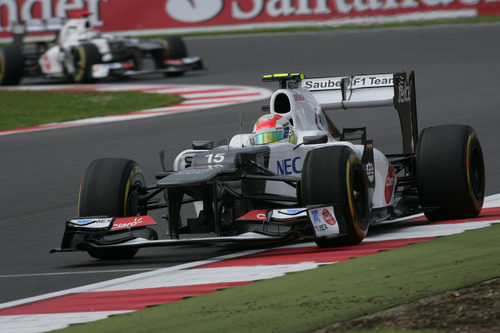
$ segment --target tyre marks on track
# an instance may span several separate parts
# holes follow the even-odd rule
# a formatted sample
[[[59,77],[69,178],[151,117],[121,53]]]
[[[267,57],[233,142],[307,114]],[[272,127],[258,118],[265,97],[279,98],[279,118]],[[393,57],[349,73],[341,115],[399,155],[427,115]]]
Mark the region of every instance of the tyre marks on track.
[[[15,91],[38,91],[49,90],[70,91],[75,90],[79,91],[83,90],[106,91],[132,91],[148,93],[169,94],[175,95],[184,98],[183,102],[165,107],[144,110],[123,114],[119,114],[72,121],[35,126],[24,128],[8,130],[0,130],[0,135],[4,135],[70,127],[81,126],[104,123],[131,120],[185,112],[196,111],[256,101],[270,97],[271,91],[267,89],[247,86],[205,85],[164,85],[142,84],[114,84],[104,85],[50,85],[24,86],[4,88],[5,89]]]

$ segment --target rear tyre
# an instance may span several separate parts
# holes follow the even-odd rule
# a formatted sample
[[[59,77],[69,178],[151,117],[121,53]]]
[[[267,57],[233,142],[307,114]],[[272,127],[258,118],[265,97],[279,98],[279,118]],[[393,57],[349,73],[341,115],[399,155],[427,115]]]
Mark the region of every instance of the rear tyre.
[[[416,164],[417,182],[420,203],[426,216],[430,221],[451,219],[470,218],[477,217],[481,210],[484,198],[485,182],[485,176],[483,156],[481,146],[478,138],[471,126],[461,125],[447,125],[427,128],[422,131],[417,148]]]
[[[22,51],[20,48],[13,46],[7,46],[0,48],[0,85],[17,85],[21,81],[23,72],[23,62]]]
[[[312,150],[308,153],[303,165],[301,184],[301,194],[304,205],[314,205],[318,204],[333,205],[337,219],[345,225],[344,236],[331,239],[317,238],[316,242],[319,247],[330,247],[342,245],[351,245],[360,243],[365,237],[368,231],[370,213],[367,180],[362,163],[353,150],[345,146],[330,146]]]
[[[75,46],[71,51],[71,55],[72,57],[74,70],[71,74],[72,80],[76,83],[91,83],[96,81],[92,76],[92,68],[94,64],[98,64],[100,62],[101,58],[99,51],[95,45],[90,43],[88,44],[83,44]]]
[[[78,214],[83,217],[96,216],[123,217],[141,215],[146,213],[140,206],[140,191],[146,187],[145,179],[141,170],[135,161],[119,158],[105,158],[95,160],[90,164],[82,180],[80,188],[78,210]],[[128,259],[133,257],[137,253],[138,249],[125,248],[123,249],[97,249],[89,248],[88,252],[92,257],[100,259]]]
[[[153,57],[155,62],[155,66],[158,70],[166,67],[164,61],[168,59],[178,59],[187,57],[188,53],[184,42],[181,37],[175,36],[171,36],[163,39],[158,42],[163,46],[163,49],[158,50],[153,53]],[[165,76],[182,76],[185,72],[170,72],[165,74]]]

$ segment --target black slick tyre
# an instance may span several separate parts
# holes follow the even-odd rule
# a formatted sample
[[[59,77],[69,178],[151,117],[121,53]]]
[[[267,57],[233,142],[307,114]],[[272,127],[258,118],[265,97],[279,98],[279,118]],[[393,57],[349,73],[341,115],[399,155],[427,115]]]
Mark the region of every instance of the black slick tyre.
[[[135,161],[119,158],[105,158],[95,160],[90,164],[81,182],[79,197],[78,212],[81,217],[100,216],[119,217],[134,216],[146,213],[141,210],[139,203],[140,192],[146,185],[145,179],[141,170]],[[100,259],[126,259],[131,258],[137,253],[138,249],[131,248],[115,249],[103,249],[89,248],[88,252],[92,257]],[[153,234],[150,238],[154,238]]]
[[[188,53],[185,45],[184,42],[181,37],[175,36],[171,36],[164,38],[161,42],[164,46],[166,53],[166,58],[169,59],[177,59],[187,57]]]
[[[337,219],[345,228],[342,236],[330,239],[320,238],[315,240],[319,247],[328,247],[358,244],[364,239],[368,231],[370,213],[367,181],[363,166],[360,160],[353,150],[345,146],[328,146],[309,151],[304,161],[301,179],[301,197],[304,205],[333,205]]]
[[[0,48],[0,85],[17,85],[21,81],[23,72],[23,62],[22,51],[20,48],[13,46],[6,46]]]
[[[477,217],[481,210],[484,198],[485,182],[485,176],[483,156],[481,146],[477,135],[470,126],[462,125],[443,125],[424,129],[421,134],[417,149],[416,161],[417,187],[419,195],[419,200],[426,217],[431,221],[451,219],[470,218]]]
[[[165,67],[164,61],[168,59],[178,59],[187,57],[188,53],[184,42],[181,37],[175,36],[170,36],[158,41],[162,45],[161,49],[157,50],[153,53],[153,57],[155,62],[155,67],[158,69],[166,68]],[[181,76],[185,73],[181,71],[182,72],[171,72],[165,73],[165,76]]]
[[[71,54],[73,62],[74,71],[71,75],[73,82],[78,83],[91,83],[96,80],[92,77],[92,68],[94,64],[98,64],[100,62],[101,58],[99,51],[95,45],[89,43],[87,44],[81,44],[76,46],[71,50]]]

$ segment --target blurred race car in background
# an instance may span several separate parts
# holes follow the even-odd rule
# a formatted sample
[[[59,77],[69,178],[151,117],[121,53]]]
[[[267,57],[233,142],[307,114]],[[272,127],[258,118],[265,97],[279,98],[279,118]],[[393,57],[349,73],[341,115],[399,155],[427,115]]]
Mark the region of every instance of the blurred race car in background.
[[[357,244],[364,239],[370,226],[410,217],[423,212],[429,220],[477,217],[483,204],[485,184],[484,163],[479,139],[472,128],[466,125],[446,125],[427,128],[418,133],[414,72],[334,77],[308,78],[301,74],[282,74],[264,75],[264,81],[277,81],[281,87],[271,95],[270,104],[263,109],[270,112],[257,120],[252,133],[235,135],[227,144],[217,147],[210,141],[193,141],[191,149],[184,150],[175,159],[172,170],[167,170],[161,156],[163,171],[158,174],[156,183],[148,185],[136,161],[120,158],[107,158],[95,160],[90,164],[82,180],[79,195],[78,216],[67,221],[61,247],[51,252],[86,251],[93,257],[101,259],[121,259],[133,257],[140,247],[195,244],[242,243],[255,245],[296,240],[313,240],[321,247]],[[402,134],[402,149],[400,153],[387,155],[375,148],[364,127],[338,129],[324,110],[345,110],[391,106],[399,115]],[[147,212],[165,208],[167,223],[166,238],[159,239],[154,220]]]
[[[41,22],[41,26],[27,27],[21,23],[13,26],[14,41],[13,45],[0,47],[0,85],[17,85],[23,77],[42,77],[62,79],[68,79],[75,83],[89,83],[112,76],[119,76],[123,77],[149,74],[154,73],[162,73],[167,76],[179,76],[190,70],[203,69],[201,57],[189,57],[185,44],[180,37],[172,36],[154,40],[119,37],[103,35],[98,31],[91,28],[88,18],[86,16],[76,19],[70,19],[65,22]],[[37,42],[33,45],[24,45],[23,41],[26,30],[38,31],[57,30],[56,38],[52,43],[44,42]],[[152,66],[144,66],[145,59],[151,59]]]

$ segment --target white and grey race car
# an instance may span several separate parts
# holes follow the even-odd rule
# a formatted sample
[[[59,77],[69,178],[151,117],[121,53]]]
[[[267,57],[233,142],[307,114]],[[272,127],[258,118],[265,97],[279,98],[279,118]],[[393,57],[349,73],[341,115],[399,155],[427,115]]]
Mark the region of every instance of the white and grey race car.
[[[258,120],[252,133],[234,135],[228,144],[216,148],[211,141],[194,141],[191,148],[181,152],[176,158],[172,170],[163,169],[154,184],[148,186],[137,163],[128,159],[111,158],[95,160],[90,164],[81,182],[78,216],[67,221],[62,246],[52,252],[81,250],[99,259],[131,258],[142,247],[203,243],[244,243],[259,244],[297,240],[313,240],[321,247],[356,244],[364,240],[370,226],[422,213],[430,220],[477,217],[482,206],[485,186],[484,162],[479,139],[471,127],[464,125],[448,125],[426,128],[419,134],[417,127],[414,72],[340,77],[305,78],[303,74],[284,74],[264,75],[264,81],[278,81],[281,87],[273,93],[268,106],[269,114]],[[374,108],[381,106],[393,106],[399,115],[402,133],[402,152],[388,156],[374,147],[373,141],[366,137],[366,128],[345,128],[339,131],[324,111],[333,109]],[[155,209],[165,209],[168,229],[161,240],[152,226],[157,223],[147,213]]]
[[[21,24],[14,26],[14,45],[0,47],[0,85],[14,85],[19,83],[23,77],[40,77],[63,79],[67,79],[75,83],[90,83],[100,79],[116,76],[123,77],[158,73],[162,73],[167,76],[178,76],[183,74],[187,71],[203,69],[201,57],[188,57],[186,46],[180,37],[172,36],[156,40],[150,40],[103,35],[98,31],[91,28],[88,16],[77,19],[70,19],[61,25],[45,23],[41,26],[27,27]],[[52,30],[60,26],[55,39],[52,43],[38,42],[34,45],[24,45],[23,40],[26,30],[39,31],[46,29]]]

